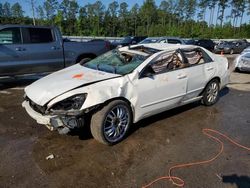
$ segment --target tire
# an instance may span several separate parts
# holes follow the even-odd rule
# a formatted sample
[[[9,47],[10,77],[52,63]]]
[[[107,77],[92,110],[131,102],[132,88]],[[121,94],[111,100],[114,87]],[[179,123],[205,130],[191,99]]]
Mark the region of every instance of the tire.
[[[81,59],[78,63],[82,65],[88,62],[89,61],[93,59],[91,58],[87,58],[89,57]]]
[[[230,55],[234,54],[234,50],[232,48],[230,51]]]
[[[215,79],[213,80],[211,80],[207,85],[203,93],[202,103],[206,106],[210,106],[214,104],[218,101],[219,95],[219,86],[220,88],[219,81]]]
[[[124,101],[120,100],[116,100],[111,102],[105,106],[103,108],[92,115],[90,126],[92,135],[96,140],[104,144],[109,145],[113,145],[123,140],[127,135],[127,134],[132,122],[132,114],[130,106]]]

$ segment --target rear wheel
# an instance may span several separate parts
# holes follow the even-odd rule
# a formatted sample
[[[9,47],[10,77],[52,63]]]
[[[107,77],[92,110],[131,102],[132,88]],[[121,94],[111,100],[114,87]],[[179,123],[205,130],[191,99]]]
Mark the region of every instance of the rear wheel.
[[[216,103],[218,99],[219,95],[219,81],[215,79],[211,81],[207,84],[207,85],[203,93],[202,103],[207,106],[210,106]]]
[[[125,138],[132,122],[132,113],[130,107],[125,101],[120,100],[116,100],[111,102],[100,110],[94,114],[92,115],[91,122],[91,132],[94,138],[98,141],[105,144],[110,145],[116,144]]]

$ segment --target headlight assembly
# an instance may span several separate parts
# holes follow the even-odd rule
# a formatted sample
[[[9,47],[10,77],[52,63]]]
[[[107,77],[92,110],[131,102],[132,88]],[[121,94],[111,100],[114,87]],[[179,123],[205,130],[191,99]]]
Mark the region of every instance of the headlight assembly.
[[[79,110],[82,106],[87,96],[87,94],[77,94],[79,95],[75,95],[61,101],[57,103],[50,108],[50,111],[70,111]]]

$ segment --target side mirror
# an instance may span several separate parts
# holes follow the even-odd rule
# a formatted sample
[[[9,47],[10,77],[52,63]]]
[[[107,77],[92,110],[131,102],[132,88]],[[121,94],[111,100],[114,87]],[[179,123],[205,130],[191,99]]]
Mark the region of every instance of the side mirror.
[[[155,72],[152,67],[151,65],[148,65],[144,70],[142,74],[141,73],[141,77],[148,77],[152,78],[154,76]]]

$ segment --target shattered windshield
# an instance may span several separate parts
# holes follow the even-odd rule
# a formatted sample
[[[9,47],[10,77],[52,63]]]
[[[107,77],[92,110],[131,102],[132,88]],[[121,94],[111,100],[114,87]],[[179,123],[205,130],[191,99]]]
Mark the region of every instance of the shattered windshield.
[[[120,52],[120,51],[116,49],[108,52],[90,61],[83,65],[85,67],[93,69],[111,73],[123,75],[127,74],[131,72],[143,62],[147,59],[148,56],[138,55],[140,54],[134,54],[126,52]]]

